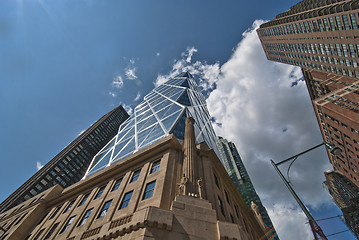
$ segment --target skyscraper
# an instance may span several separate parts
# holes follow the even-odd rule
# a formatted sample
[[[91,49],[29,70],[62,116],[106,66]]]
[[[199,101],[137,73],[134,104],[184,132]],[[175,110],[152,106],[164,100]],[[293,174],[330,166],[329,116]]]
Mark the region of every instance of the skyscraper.
[[[121,123],[123,123],[129,116],[121,105],[117,107],[103,116],[79,136],[39,170],[29,179],[0,204],[0,212],[5,211],[37,195],[45,190],[58,184],[65,188],[81,180],[85,173],[93,157],[107,142],[115,136]]]
[[[216,136],[211,123],[204,96],[202,95],[190,73],[185,72],[157,87],[144,97],[144,101],[137,106],[131,116],[120,128],[117,135],[95,156],[86,174],[88,176],[110,165],[167,136],[173,132],[177,139],[182,140],[184,136],[185,119],[192,116],[195,120],[195,127],[196,142],[199,143],[204,141],[213,149],[218,153],[215,140]]]
[[[359,240],[359,188],[350,181],[350,180],[340,173],[335,171],[329,171],[325,173],[326,180],[324,183],[329,192],[333,198],[333,199],[336,204],[340,208],[343,213],[344,219],[347,225]]]
[[[329,157],[334,169],[344,175],[359,187],[359,71],[358,67],[359,51],[359,30],[358,25],[359,1],[350,0],[333,1],[321,0],[303,0],[285,12],[277,15],[275,19],[261,25],[257,31],[266,55],[269,60],[295,65],[301,67],[324,140],[334,144],[342,149],[342,154],[338,156],[333,156],[328,152]]]
[[[246,203],[248,207],[252,207],[252,201],[259,207],[260,213],[267,228],[272,230],[275,234],[275,230],[269,216],[258,195],[257,194],[247,171],[234,143],[228,141],[222,137],[218,137],[216,140],[218,149],[224,166],[228,174],[234,183],[241,194],[242,198]]]
[[[128,120],[121,125],[117,135],[95,156],[84,179],[64,189],[57,185],[7,211],[0,215],[0,226],[5,230],[2,239],[26,239],[30,240],[43,239],[204,239],[267,239],[266,229],[260,223],[260,215],[256,207],[253,212],[245,203],[224,168],[216,153],[215,135],[210,122],[204,99],[190,74],[185,72],[157,87],[147,95]]]

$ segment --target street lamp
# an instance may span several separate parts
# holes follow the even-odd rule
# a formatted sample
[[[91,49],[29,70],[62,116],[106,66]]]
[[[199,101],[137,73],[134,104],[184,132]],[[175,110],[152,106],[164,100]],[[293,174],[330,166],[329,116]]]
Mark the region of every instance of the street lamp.
[[[341,154],[342,150],[338,147],[332,145],[332,144],[325,142],[322,143],[309,149],[277,163],[275,163],[272,159],[271,162],[272,164],[275,169],[297,202],[304,213],[307,217],[309,221],[310,226],[314,236],[315,240],[318,240],[318,234],[323,240],[327,240],[327,238],[324,234],[322,230],[310,213],[291,186],[289,181],[285,178],[281,172],[278,167],[278,165],[280,165],[291,160],[296,161],[297,157],[306,153],[323,145],[325,145],[332,154],[337,155]]]

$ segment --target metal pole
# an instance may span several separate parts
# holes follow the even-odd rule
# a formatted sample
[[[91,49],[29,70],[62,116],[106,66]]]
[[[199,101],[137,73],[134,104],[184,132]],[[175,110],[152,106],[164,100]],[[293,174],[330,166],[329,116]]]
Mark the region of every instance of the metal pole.
[[[323,240],[327,240],[327,239],[322,230],[303,203],[298,196],[287,180],[283,175],[277,166],[278,165],[282,163],[307,152],[320,146],[324,144],[324,143],[321,144],[316,146],[295,156],[291,158],[284,160],[277,164],[272,160],[271,161],[272,164],[275,169],[293,196],[304,213],[307,217],[309,221],[313,234],[316,240],[318,239],[316,234],[320,234],[319,235]]]
[[[283,175],[277,166],[277,165],[272,159],[271,162],[273,166],[277,172],[280,176],[283,181],[293,196],[309,220],[314,220],[314,219],[309,212],[298,196],[295,192],[293,188],[291,187],[289,183]]]
[[[281,165],[281,164],[291,160],[301,155],[313,150],[314,149],[315,149],[327,143],[323,142],[322,143],[311,148],[296,155],[282,161],[274,165],[277,165],[275,166]]]

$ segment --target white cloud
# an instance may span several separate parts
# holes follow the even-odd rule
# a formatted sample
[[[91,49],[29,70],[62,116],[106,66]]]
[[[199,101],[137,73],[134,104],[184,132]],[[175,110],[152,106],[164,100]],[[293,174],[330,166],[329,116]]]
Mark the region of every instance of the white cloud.
[[[161,55],[160,54],[158,51],[156,54],[157,57]]]
[[[191,63],[192,57],[194,53],[198,51],[196,48],[192,47],[187,47],[187,51],[184,53],[181,54],[183,55],[181,56],[186,57],[186,61],[187,63]]]
[[[294,209],[284,205],[279,204],[275,204],[273,208],[268,209],[268,212],[274,225],[276,226],[276,230],[281,240],[282,239],[312,239],[313,237],[310,227],[306,222],[308,221],[305,215],[300,209],[296,208]],[[302,231],[298,231],[299,228]]]
[[[137,79],[136,72],[136,68],[132,66],[132,67],[127,68],[125,72],[125,74],[127,78],[128,79],[132,80]]]
[[[45,165],[40,164],[42,163],[38,161],[37,160],[36,165],[37,170],[39,170]]]
[[[186,51],[181,54],[182,58],[178,60],[175,60],[172,69],[170,73],[163,75],[159,74],[156,79],[155,86],[157,86],[165,82],[169,79],[174,77],[180,73],[188,71],[192,74],[198,76],[199,84],[204,90],[209,90],[213,88],[218,79],[220,72],[220,67],[219,63],[211,64],[207,64],[206,62],[196,61],[195,63],[189,64],[188,60],[188,56],[192,56],[194,52],[198,52],[193,46],[192,48],[188,47]]]
[[[123,87],[124,83],[123,78],[119,75],[115,77],[112,83],[112,85],[114,88],[118,88],[119,89]]]
[[[121,103],[119,104],[122,105],[122,106],[126,111],[130,116],[133,112],[133,108],[129,105]]]
[[[188,71],[196,76],[200,86],[209,93],[207,103],[210,114],[216,119],[215,130],[218,136],[222,136],[235,143],[256,189],[274,222],[275,228],[281,228],[278,224],[280,218],[288,214],[288,207],[296,203],[270,163],[270,158],[278,162],[320,143],[322,140],[310,100],[302,75],[300,68],[267,60],[255,30],[264,21],[256,20],[251,28],[243,33],[243,38],[235,48],[230,59],[221,66],[217,63],[211,64],[198,61],[191,64],[191,58],[196,49],[188,47],[186,52],[181,55],[182,59],[174,61],[173,67],[169,74],[158,75],[155,86],[184,71]],[[323,171],[331,167],[323,147],[300,157],[291,168],[290,177],[295,189],[304,202],[313,208],[318,208],[331,202],[329,195],[322,187],[324,176]],[[284,228],[279,231],[279,237],[283,239],[311,239],[308,235],[308,226],[303,223],[307,220],[301,214],[295,214],[289,227]],[[299,232],[304,233],[303,238],[293,237],[285,237]],[[281,166],[282,172],[286,171],[285,166]],[[284,211],[279,211],[281,207]]]
[[[142,93],[138,92],[134,100],[134,101],[138,101],[140,99],[141,95],[141,94]]]
[[[135,60],[134,59],[130,59],[130,63],[133,64],[135,63]]]
[[[110,91],[109,94],[111,97],[117,97],[117,94]]]

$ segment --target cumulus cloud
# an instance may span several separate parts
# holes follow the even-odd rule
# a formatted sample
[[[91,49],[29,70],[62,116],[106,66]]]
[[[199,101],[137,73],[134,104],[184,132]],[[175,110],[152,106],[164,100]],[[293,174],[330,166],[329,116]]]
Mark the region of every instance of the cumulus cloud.
[[[119,75],[115,77],[112,83],[112,85],[114,88],[118,88],[119,89],[123,87],[124,83],[123,78]]]
[[[282,239],[312,239],[313,235],[310,229],[306,223],[308,221],[305,215],[300,209],[296,208],[290,208],[287,206],[280,204],[275,204],[273,208],[267,209],[273,223],[276,227],[276,230],[281,240]],[[302,231],[298,231],[298,229],[302,229]]]
[[[109,95],[114,98],[117,97],[117,94],[113,92],[111,92],[110,90]]]
[[[222,136],[235,143],[258,193],[272,218],[276,228],[280,228],[278,220],[291,213],[288,207],[296,203],[270,163],[270,158],[278,162],[320,143],[322,140],[315,116],[300,68],[267,60],[255,30],[264,21],[256,20],[251,28],[243,33],[243,38],[234,49],[231,58],[221,66],[217,63],[211,64],[199,61],[191,63],[192,56],[197,50],[193,47],[187,49],[179,60],[175,60],[172,69],[168,74],[159,74],[154,85],[162,83],[181,72],[187,71],[196,76],[197,81],[208,96],[207,103],[210,114],[215,119],[214,126],[217,135]],[[318,149],[300,157],[291,168],[290,177],[295,189],[306,205],[316,209],[331,202],[329,196],[322,186],[324,179],[324,171],[330,167],[324,148]],[[310,230],[309,226],[303,223],[307,220],[301,215],[296,213],[288,224],[290,226],[280,230],[279,237],[285,239],[311,239],[307,234]],[[299,238],[291,235],[300,232],[305,235]],[[282,172],[286,172],[285,166],[281,166]]]
[[[189,55],[190,57],[198,50],[193,47],[189,48],[189,46],[186,51],[181,54],[182,58],[174,61],[172,69],[168,74],[159,74],[154,84],[157,86],[165,82],[169,79],[174,77],[182,72],[188,71],[192,74],[198,77],[199,84],[205,91],[210,90],[214,88],[219,76],[220,72],[220,67],[219,63],[209,64],[205,62],[197,61],[194,63],[189,64],[188,59]]]
[[[160,56],[160,53],[158,52],[157,51],[156,56]]]
[[[36,165],[37,170],[39,170],[45,165],[40,164],[42,163],[38,161],[37,160]]]
[[[138,92],[134,100],[134,101],[138,101],[140,99],[141,95],[141,94],[142,93]]]

